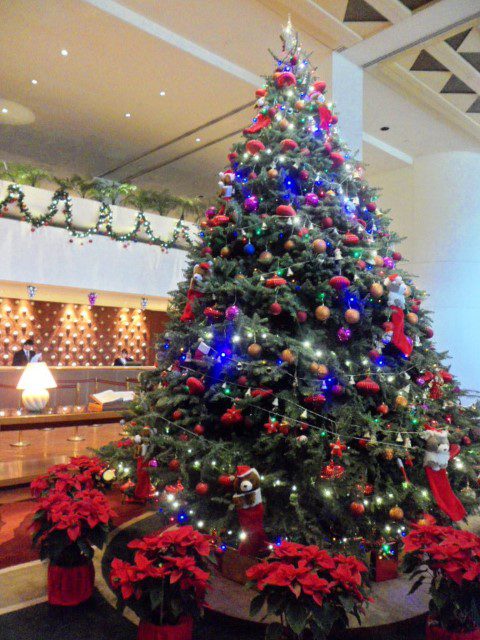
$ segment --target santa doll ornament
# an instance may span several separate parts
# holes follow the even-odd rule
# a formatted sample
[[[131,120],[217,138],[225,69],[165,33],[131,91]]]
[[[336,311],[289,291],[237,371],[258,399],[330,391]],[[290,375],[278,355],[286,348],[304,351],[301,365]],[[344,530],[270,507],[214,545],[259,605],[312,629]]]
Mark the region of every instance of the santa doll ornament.
[[[240,524],[242,531],[245,536],[240,545],[238,550],[240,555],[247,556],[256,557],[264,553],[268,550],[268,542],[263,525],[263,516],[264,510],[262,500],[260,485],[260,477],[256,469],[245,466],[238,466],[233,485],[234,490],[233,501],[236,508]]]
[[[424,459],[423,464],[433,496],[439,508],[455,522],[461,520],[466,516],[466,512],[462,504],[453,492],[446,471],[449,461],[455,457],[460,452],[460,447],[454,444],[450,445],[448,439],[448,429],[441,430],[429,425],[425,425],[425,431],[422,435],[426,442]]]

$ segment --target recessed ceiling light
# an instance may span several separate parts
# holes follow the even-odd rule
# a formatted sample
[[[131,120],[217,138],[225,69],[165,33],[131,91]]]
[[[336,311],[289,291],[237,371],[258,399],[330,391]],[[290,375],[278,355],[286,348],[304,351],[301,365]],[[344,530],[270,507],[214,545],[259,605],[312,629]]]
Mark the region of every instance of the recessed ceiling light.
[[[8,109],[5,107],[3,107],[1,111],[2,111],[2,113],[6,114],[8,113]]]
[[[39,82],[35,79],[32,79],[31,82],[33,85],[37,85],[38,83]]]
[[[64,49],[61,50],[61,55],[65,57],[68,56],[68,50]]]
[[[195,141],[197,143],[198,143],[202,140],[200,138],[196,138]]]
[[[382,131],[387,131],[391,128],[388,126],[383,126],[379,129]]]
[[[164,96],[166,95],[166,92],[162,90],[163,91],[160,91],[159,95],[163,97]]]
[[[126,114],[125,112],[125,117],[128,118],[132,117],[131,116],[131,114],[127,112]]]

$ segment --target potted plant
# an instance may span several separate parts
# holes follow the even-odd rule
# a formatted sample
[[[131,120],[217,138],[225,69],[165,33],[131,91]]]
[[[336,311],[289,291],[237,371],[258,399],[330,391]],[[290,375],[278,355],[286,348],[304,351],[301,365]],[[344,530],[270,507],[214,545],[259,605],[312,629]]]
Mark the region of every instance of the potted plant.
[[[34,515],[32,527],[34,529],[33,544],[40,546],[40,558],[49,560],[48,577],[48,600],[50,604],[68,606],[74,606],[90,598],[94,587],[93,547],[102,548],[106,540],[112,519],[116,514],[110,507],[105,495],[96,489],[83,489],[72,493],[55,489],[40,499],[38,508]]]
[[[138,632],[138,640],[191,640],[193,631],[193,620],[200,616],[210,574],[206,570],[211,547],[210,538],[188,526],[155,533],[129,543],[128,547],[134,552],[133,561],[129,563],[116,557],[112,562],[111,583],[114,589],[119,590],[119,606],[124,607],[127,603],[140,617]]]
[[[331,631],[341,631],[349,626],[348,614],[354,615],[359,622],[367,602],[372,600],[367,597],[364,576],[369,571],[364,563],[354,557],[340,554],[332,554],[315,546],[307,546],[283,540],[279,545],[275,545],[269,557],[249,568],[246,573],[248,587],[255,587],[260,592],[251,602],[250,615],[257,616],[266,604],[266,615],[275,616],[280,620],[272,622],[268,625],[266,635],[267,640],[274,640],[312,637],[316,640],[322,640],[328,636]]]
[[[429,617],[427,623],[427,640],[480,640],[480,537],[470,532],[433,524],[421,525],[416,524],[405,539],[403,569],[415,581],[411,589],[411,593],[418,589],[426,579],[431,579],[430,588]]]
[[[107,467],[99,457],[80,456],[71,458],[69,463],[55,465],[49,468],[46,473],[34,479],[30,485],[32,496],[36,498],[46,495],[49,491],[54,490],[70,493],[84,489],[103,489],[109,486],[115,478],[115,472]]]

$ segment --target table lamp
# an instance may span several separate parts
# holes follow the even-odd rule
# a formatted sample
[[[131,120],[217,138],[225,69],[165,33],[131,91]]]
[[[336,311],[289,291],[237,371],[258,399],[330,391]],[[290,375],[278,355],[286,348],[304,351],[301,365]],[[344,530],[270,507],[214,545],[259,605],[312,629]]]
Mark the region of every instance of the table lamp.
[[[46,363],[42,362],[35,363],[28,363],[25,368],[17,385],[17,389],[23,390],[22,397],[22,401],[25,408],[31,412],[39,412],[43,411],[49,399],[49,394],[48,389],[58,387]]]

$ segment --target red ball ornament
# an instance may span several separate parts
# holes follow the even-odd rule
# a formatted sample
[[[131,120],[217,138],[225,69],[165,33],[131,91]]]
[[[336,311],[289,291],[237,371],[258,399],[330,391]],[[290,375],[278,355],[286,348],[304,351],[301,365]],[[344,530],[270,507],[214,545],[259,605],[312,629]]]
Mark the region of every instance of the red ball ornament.
[[[287,139],[282,140],[280,144],[281,150],[285,152],[292,151],[298,148],[298,144],[296,141],[287,138]]]
[[[179,440],[185,442],[187,442],[189,440],[189,436],[186,434],[182,434],[179,436]]]
[[[462,442],[463,444],[468,446],[471,445],[472,441],[470,437],[465,435],[465,436],[462,437]]]
[[[281,314],[282,312],[282,307],[279,303],[275,302],[270,305],[270,314],[274,316],[277,316]]]
[[[251,155],[255,155],[261,151],[265,150],[265,146],[261,141],[257,140],[249,140],[246,145],[246,149]]]
[[[205,386],[203,382],[197,378],[192,376],[187,378],[186,383],[190,395],[202,395],[205,391]]]
[[[180,410],[178,409],[173,412],[172,417],[174,421],[180,420],[183,416],[183,412]]]
[[[375,381],[369,377],[366,378],[356,383],[356,387],[359,392],[363,395],[374,395],[379,393],[380,389],[379,385]]]
[[[359,237],[355,234],[349,232],[344,235],[343,240],[344,244],[345,244],[349,246],[354,246],[358,244],[359,242]]]
[[[393,260],[397,262],[402,260],[402,254],[398,252],[393,252],[392,255]]]
[[[180,461],[177,459],[173,459],[168,463],[168,467],[170,471],[175,472],[179,470],[181,465]]]
[[[434,333],[433,329],[430,327],[426,327],[424,331],[428,339],[430,339],[433,337]]]
[[[233,485],[234,477],[233,475],[223,475],[219,476],[218,481],[221,486],[229,488]]]
[[[297,321],[302,324],[307,321],[308,316],[306,312],[301,310],[300,310],[296,312]]]
[[[248,378],[244,375],[242,375],[238,378],[237,383],[241,386],[247,386],[248,384]]]
[[[389,407],[385,403],[381,403],[383,404],[378,405],[376,409],[377,412],[382,415],[387,415],[389,412]]]
[[[325,229],[333,227],[333,221],[331,217],[326,217],[321,220],[321,225],[323,229]]]
[[[347,278],[343,276],[335,276],[330,279],[329,283],[331,287],[337,291],[341,291],[341,290],[350,286],[350,280]]]
[[[330,153],[330,158],[332,162],[333,166],[333,168],[338,168],[344,164],[345,160],[345,158],[340,154],[335,152],[331,152],[333,153]]]
[[[292,206],[288,205],[279,205],[276,209],[276,215],[284,217],[292,217],[296,216],[296,212],[294,208]]]
[[[209,488],[208,484],[203,482],[199,482],[195,487],[195,491],[199,496],[203,496],[207,494],[209,490]]]
[[[365,507],[362,503],[358,502],[352,502],[350,505],[350,511],[354,516],[359,517],[363,515],[365,511]]]
[[[374,492],[374,487],[372,484],[368,483],[367,482],[363,488],[363,491],[364,495],[369,496],[373,494]]]
[[[376,363],[380,357],[380,352],[374,349],[372,349],[371,351],[370,349],[369,356],[370,360],[374,363]]]
[[[313,84],[313,88],[314,92],[324,93],[325,90],[327,85],[325,81],[315,81]]]
[[[331,391],[333,396],[338,397],[342,396],[344,393],[344,387],[341,385],[337,384],[332,386]]]
[[[203,435],[205,431],[205,428],[202,426],[204,425],[197,424],[194,428],[194,432],[198,435]]]
[[[286,71],[279,73],[276,77],[276,84],[278,88],[282,88],[291,86],[296,85],[296,79],[295,75],[291,72]]]
[[[374,202],[370,202],[366,204],[367,211],[371,212],[375,212],[376,210],[376,205]]]
[[[298,176],[300,180],[304,181],[308,180],[309,176],[309,172],[306,170],[301,170],[298,175]]]
[[[329,480],[340,479],[344,475],[345,469],[342,465],[334,463],[331,459],[330,463],[322,468],[320,476],[322,480]]]
[[[288,283],[285,279],[278,276],[273,277],[266,280],[265,284],[267,288],[276,288],[284,285]]]
[[[362,260],[358,260],[356,264],[357,268],[361,270],[365,270],[366,266],[366,262]]]

